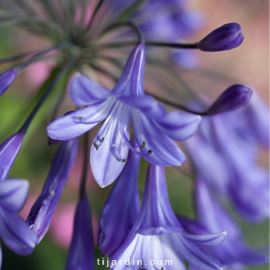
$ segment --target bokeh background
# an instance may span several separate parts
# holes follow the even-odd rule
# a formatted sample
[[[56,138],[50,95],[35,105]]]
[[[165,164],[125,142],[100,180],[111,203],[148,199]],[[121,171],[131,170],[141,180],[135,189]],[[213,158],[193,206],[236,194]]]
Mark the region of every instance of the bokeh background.
[[[214,29],[228,22],[236,22],[241,25],[245,36],[244,43],[238,48],[229,52],[211,53],[197,52],[200,67],[197,71],[181,70],[186,82],[198,92],[215,98],[229,85],[235,83],[242,83],[256,89],[268,103],[269,99],[269,5],[268,0],[190,0],[190,7],[201,11],[206,20],[200,31],[188,41],[192,42],[198,40]],[[57,270],[64,269],[68,246],[71,238],[73,219],[77,197],[78,183],[80,178],[83,159],[81,153],[72,171],[66,188],[47,235],[31,256],[24,257],[11,253],[2,243],[3,253],[3,263],[2,270],[30,270]],[[40,192],[49,170],[51,161],[56,147],[48,147],[48,139],[46,133],[46,127],[51,118],[46,115],[53,105],[54,95],[46,103],[35,119],[26,137],[21,151],[10,173],[10,177],[27,178],[31,184],[29,198],[21,214],[24,218],[28,215],[30,208]],[[38,88],[54,64],[53,61],[48,60],[45,64],[36,64],[21,74],[6,94],[0,98],[0,143],[17,130],[25,118],[32,100],[37,92]],[[193,189],[193,180],[184,171],[190,170],[187,163],[182,171],[176,168],[172,169],[166,169],[169,194],[172,206],[175,212],[194,218]],[[16,29],[4,29],[0,28],[0,58],[37,48],[46,46],[44,42]],[[88,176],[88,194],[92,209],[94,236],[97,248],[97,236],[98,218],[111,187],[101,189],[95,182],[90,172]],[[255,247],[266,246],[269,242],[269,222],[265,221],[261,224],[248,224],[237,217],[231,208],[243,230],[248,244]],[[142,160],[140,175],[140,187],[143,189],[147,164]],[[269,154],[262,151],[261,165],[267,167],[269,163]],[[266,265],[249,269],[267,270],[270,266]],[[67,96],[63,107],[72,105]],[[0,72],[6,70],[9,66],[0,66]],[[102,258],[100,252],[96,248],[96,256]],[[103,268],[96,265],[96,269]]]

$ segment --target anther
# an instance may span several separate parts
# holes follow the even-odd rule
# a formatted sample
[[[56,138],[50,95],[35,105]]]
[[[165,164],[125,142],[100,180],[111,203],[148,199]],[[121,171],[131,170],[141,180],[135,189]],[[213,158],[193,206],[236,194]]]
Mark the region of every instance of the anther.
[[[123,162],[127,162],[127,159],[118,159],[118,161]]]
[[[95,143],[92,144],[95,146],[96,150],[98,150],[99,146]]]
[[[145,142],[144,140],[140,148],[142,150],[145,146]]]
[[[103,137],[100,139],[97,140],[102,143],[104,141],[104,137]]]
[[[153,153],[152,150],[148,150],[148,154],[152,154]]]

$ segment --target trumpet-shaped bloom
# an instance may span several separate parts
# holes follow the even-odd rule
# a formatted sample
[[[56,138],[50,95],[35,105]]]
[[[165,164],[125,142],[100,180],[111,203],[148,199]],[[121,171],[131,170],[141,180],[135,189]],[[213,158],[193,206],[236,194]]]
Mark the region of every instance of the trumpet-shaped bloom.
[[[238,225],[213,196],[208,189],[206,184],[202,178],[198,178],[196,182],[195,196],[198,221],[192,221],[182,218],[181,219],[182,224],[187,231],[197,234],[201,233],[201,227],[209,233],[219,231],[226,228],[228,235],[224,242],[212,249],[207,250],[222,263],[230,269],[243,269],[245,266],[256,265],[267,263],[268,257],[249,247],[244,242],[244,238]]]
[[[94,270],[94,247],[92,230],[91,211],[86,195],[83,195],[78,204],[76,210],[74,222],[74,226],[72,239],[68,254],[67,262],[66,263],[65,270]]]
[[[29,185],[26,180],[16,179],[9,179],[4,181],[0,182],[0,236],[3,241],[8,248],[18,254],[23,255],[27,255],[31,254],[35,246],[36,239],[36,235],[30,229],[26,223],[17,214],[23,206],[26,200],[28,193]],[[0,267],[2,262],[2,258],[1,245],[0,248]]]
[[[143,268],[151,270],[164,268],[169,269],[185,269],[184,259],[201,269],[221,269],[222,265],[215,259],[208,254],[202,249],[201,245],[209,246],[218,244],[222,242],[226,236],[226,232],[204,235],[194,235],[186,232],[176,218],[170,205],[167,190],[164,168],[155,166],[150,164],[148,169],[146,183],[145,192],[141,208],[134,225],[130,233],[124,242],[111,257],[111,265],[115,270],[126,269],[138,269],[137,261],[143,262]],[[129,259],[134,259],[135,264],[127,266],[123,263]],[[172,260],[172,265],[167,265],[166,260]]]
[[[40,242],[46,233],[49,228],[52,218],[62,194],[64,188],[70,172],[75,161],[77,155],[78,147],[78,140],[74,139],[66,142],[62,144],[55,155],[51,168],[50,172],[47,178],[45,183],[41,194],[34,204],[27,219],[27,222],[31,229],[35,232],[37,236],[37,240],[36,245]]]
[[[99,227],[99,246],[103,255],[111,255],[125,240],[132,228],[139,211],[139,190],[137,185],[140,156],[130,151],[127,163],[115,184],[106,202],[101,215]]]
[[[211,189],[221,193],[225,197],[234,203],[235,207],[242,216],[250,221],[255,222],[261,221],[269,216],[269,177],[267,171],[258,166],[256,163],[258,149],[258,144],[252,142],[247,139],[248,135],[241,135],[244,131],[241,127],[241,121],[248,121],[249,114],[242,114],[241,118],[236,112],[230,112],[219,115],[210,117],[204,117],[199,131],[185,143],[187,149],[198,172],[205,180]],[[265,127],[260,129],[268,133]],[[264,139],[267,135],[261,135]]]
[[[77,106],[92,105],[67,114],[57,119],[48,126],[48,134],[52,139],[61,140],[68,140],[79,136],[91,129],[100,122],[105,120],[92,145],[90,158],[92,170],[95,178],[101,187],[107,186],[111,183],[118,177],[122,170],[128,157],[128,152],[129,148],[143,157],[149,162],[161,166],[179,166],[185,162],[186,158],[184,154],[172,140],[184,140],[191,136],[196,130],[200,122],[200,116],[177,111],[173,112],[167,114],[164,108],[151,97],[144,95],[143,82],[145,60],[144,45],[139,43],[130,55],[128,59],[122,74],[118,82],[111,92],[82,75],[76,75],[73,79],[70,85],[70,94],[73,101]],[[130,121],[131,118],[136,143],[132,144],[129,139]]]
[[[16,179],[6,179],[12,165],[20,149],[23,138],[23,134],[19,132],[8,138],[0,147],[0,236],[1,238],[8,248],[18,254],[25,255],[31,254],[35,246],[36,236],[30,229],[26,223],[17,214],[23,206],[26,200],[28,193],[29,185],[26,180]],[[1,245],[0,248],[0,266],[1,268],[2,258]]]

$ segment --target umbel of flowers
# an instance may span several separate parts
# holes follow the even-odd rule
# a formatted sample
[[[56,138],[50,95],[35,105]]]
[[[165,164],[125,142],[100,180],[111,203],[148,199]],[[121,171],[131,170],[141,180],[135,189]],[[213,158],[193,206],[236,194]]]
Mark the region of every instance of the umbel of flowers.
[[[9,63],[11,67],[0,75],[0,95],[4,94],[19,74],[32,64],[50,57],[54,59],[56,65],[41,88],[30,114],[18,130],[0,145],[0,237],[8,248],[21,255],[29,255],[36,245],[40,244],[48,229],[77,156],[80,136],[84,135],[81,144],[84,151],[84,161],[73,228],[73,235],[66,262],[65,270],[94,270],[94,249],[90,206],[88,202],[86,184],[89,159],[95,180],[103,188],[115,182],[100,216],[98,240],[102,255],[110,257],[110,268],[115,269],[186,269],[188,263],[189,269],[208,270],[242,267],[267,263],[268,258],[263,254],[246,246],[239,227],[223,207],[223,201],[232,203],[242,217],[252,222],[262,221],[269,216],[268,174],[256,164],[259,147],[269,148],[267,115],[269,110],[256,94],[252,98],[252,90],[241,84],[230,85],[213,103],[202,101],[192,93],[184,94],[183,102],[172,102],[148,91],[147,63],[153,66],[162,64],[163,70],[175,75],[175,69],[171,67],[172,49],[178,50],[180,58],[185,49],[215,52],[234,49],[243,43],[244,37],[239,24],[230,22],[216,29],[196,43],[180,43],[178,39],[187,38],[197,30],[202,23],[202,15],[189,9],[186,3],[177,0],[89,1],[79,0],[57,1],[50,0],[28,1],[1,1],[0,27],[17,26],[50,42],[51,46],[41,51],[20,54],[0,60],[0,65]],[[29,183],[25,180],[7,179],[10,170],[22,146],[24,137],[37,113],[53,91],[57,92],[61,83],[77,109],[56,117],[64,94],[60,92],[53,113],[53,119],[47,127],[50,145],[59,145],[41,193],[31,209],[26,222],[17,216],[27,197]],[[164,167],[181,166],[188,158],[193,163],[196,181],[195,197],[197,216],[195,221],[174,214],[168,195]],[[138,184],[139,166],[141,158],[149,163],[141,205]],[[92,72],[113,81],[113,87],[104,87],[103,81],[93,79]],[[89,130],[102,123],[93,141],[89,141]],[[157,73],[151,87],[159,90],[162,80]],[[179,141],[184,141],[185,151],[179,148]],[[147,16],[149,10],[153,10],[157,16]],[[255,200],[249,200],[253,191],[257,194]],[[132,259],[136,264],[123,264]],[[181,60],[178,65],[186,66]],[[113,65],[113,70],[106,67]],[[168,106],[176,108],[172,111]]]

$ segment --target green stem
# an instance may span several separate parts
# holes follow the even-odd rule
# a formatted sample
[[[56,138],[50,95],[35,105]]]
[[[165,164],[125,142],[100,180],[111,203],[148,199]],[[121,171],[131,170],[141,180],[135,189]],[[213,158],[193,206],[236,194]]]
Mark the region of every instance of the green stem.
[[[88,133],[90,132],[86,132],[84,136],[84,148],[85,150],[84,155],[84,159],[83,170],[81,180],[80,189],[79,193],[80,199],[85,195],[86,184],[88,168],[89,160],[89,137],[88,139],[89,134]]]

